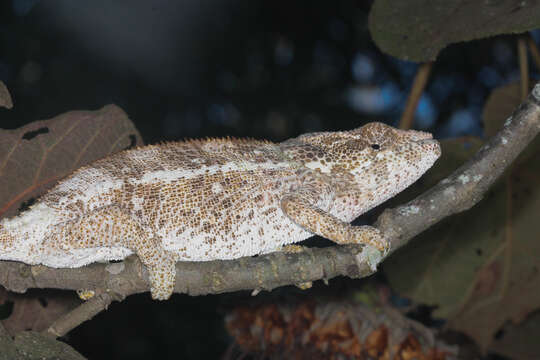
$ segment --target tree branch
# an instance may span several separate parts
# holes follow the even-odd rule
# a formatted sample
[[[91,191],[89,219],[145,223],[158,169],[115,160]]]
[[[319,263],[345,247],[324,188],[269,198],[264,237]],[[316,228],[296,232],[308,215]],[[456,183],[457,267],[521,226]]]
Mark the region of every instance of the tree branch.
[[[534,88],[525,102],[520,105],[506,121],[502,129],[494,136],[470,159],[450,175],[428,191],[408,203],[393,209],[387,209],[379,217],[375,225],[392,241],[392,251],[402,246],[415,236],[448,216],[467,210],[479,202],[490,187],[540,131],[540,82]]]
[[[528,98],[505,123],[503,129],[480,149],[477,154],[452,174],[428,191],[405,205],[385,210],[375,224],[391,243],[391,252],[404,245],[413,237],[446,217],[466,210],[480,201],[487,190],[535,136],[540,130],[540,85],[538,83]],[[366,277],[375,271],[365,262],[358,263],[356,254],[363,250],[363,246],[334,246],[334,247],[308,249],[299,253],[274,253],[262,256],[226,261],[194,262],[178,262],[177,267],[177,279],[175,291],[192,295],[213,294],[249,289],[268,290],[281,286],[331,278],[342,275],[354,278]],[[75,309],[71,315],[76,321],[59,319],[48,331],[60,336],[106,307],[112,299],[121,299],[131,294],[149,291],[148,278],[145,267],[133,256],[120,263],[106,264],[93,264],[79,269],[55,269],[42,266],[30,266],[20,263],[6,261],[0,262],[0,284],[13,291],[24,292],[29,288],[92,289],[98,298],[81,309]],[[112,297],[100,298],[104,294],[111,294]]]

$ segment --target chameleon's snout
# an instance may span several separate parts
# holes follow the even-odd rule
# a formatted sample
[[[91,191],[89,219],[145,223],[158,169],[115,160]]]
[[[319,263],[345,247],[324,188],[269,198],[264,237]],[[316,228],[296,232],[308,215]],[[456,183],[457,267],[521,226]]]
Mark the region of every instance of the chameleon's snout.
[[[431,138],[431,137],[423,140],[418,141],[418,142],[422,147],[423,150],[429,153],[433,153],[436,157],[436,158],[440,157],[441,153],[441,148],[440,143],[436,140]]]

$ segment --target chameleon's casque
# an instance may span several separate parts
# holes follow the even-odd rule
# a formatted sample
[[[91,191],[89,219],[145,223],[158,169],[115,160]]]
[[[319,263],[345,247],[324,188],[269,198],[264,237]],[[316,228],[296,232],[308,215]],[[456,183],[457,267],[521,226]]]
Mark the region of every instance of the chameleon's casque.
[[[398,130],[381,123],[371,123],[352,131],[310,133],[278,144],[248,139],[211,139],[153,145],[120,152],[79,169],[61,181],[28,210],[14,218],[0,221],[0,259],[59,267],[79,267],[92,262],[122,259],[135,252],[150,271],[152,297],[165,300],[173,292],[175,277],[175,260],[201,261],[231,259],[279,250],[284,245],[300,241],[317,233],[337,243],[368,243],[384,251],[387,244],[376,228],[366,226],[350,226],[349,221],[396,194],[418,179],[441,155],[440,145],[426,132]]]

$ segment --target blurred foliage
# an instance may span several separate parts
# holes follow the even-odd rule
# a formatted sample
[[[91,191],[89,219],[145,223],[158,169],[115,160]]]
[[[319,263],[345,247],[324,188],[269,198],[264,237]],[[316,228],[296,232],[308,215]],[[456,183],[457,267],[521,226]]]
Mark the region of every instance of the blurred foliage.
[[[225,318],[227,330],[244,354],[252,354],[255,358],[268,359],[357,359],[448,360],[457,358],[458,348],[435,340],[436,331],[406,317],[379,297],[374,296],[374,291],[366,286],[361,288],[354,294],[345,292],[324,296],[300,295],[295,298],[252,301],[248,304],[237,306],[230,310]],[[354,298],[367,296],[371,299],[367,303]],[[333,293],[326,288],[326,293]]]

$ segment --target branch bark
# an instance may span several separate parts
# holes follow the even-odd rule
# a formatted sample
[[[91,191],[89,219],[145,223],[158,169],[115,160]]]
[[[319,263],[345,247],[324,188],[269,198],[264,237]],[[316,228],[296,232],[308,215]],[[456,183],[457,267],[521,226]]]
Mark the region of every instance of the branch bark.
[[[375,224],[385,235],[390,242],[392,252],[404,245],[416,235],[448,216],[467,210],[479,202],[489,188],[527,145],[540,132],[540,82],[525,101],[506,122],[503,128],[479,150],[474,157],[430,190],[406,204],[383,212]],[[226,261],[196,262],[181,262],[177,264],[177,279],[175,291],[192,295],[213,294],[243,290],[271,290],[280,286],[304,283],[321,279],[328,279],[341,275],[356,278],[368,276],[375,271],[365,262],[358,263],[356,254],[363,250],[363,246],[336,246],[327,248],[313,248],[297,253],[274,253],[262,256]],[[98,298],[80,309],[75,309],[72,315],[59,320],[48,330],[50,334],[61,335],[93,316],[115,299],[122,299],[128,295],[149,291],[148,275],[143,265],[133,256],[120,263],[106,264],[93,264],[79,269],[55,269],[42,266],[30,266],[20,263],[6,261],[0,262],[0,284],[12,291],[23,292],[30,288],[52,288],[78,290],[92,289]]]

